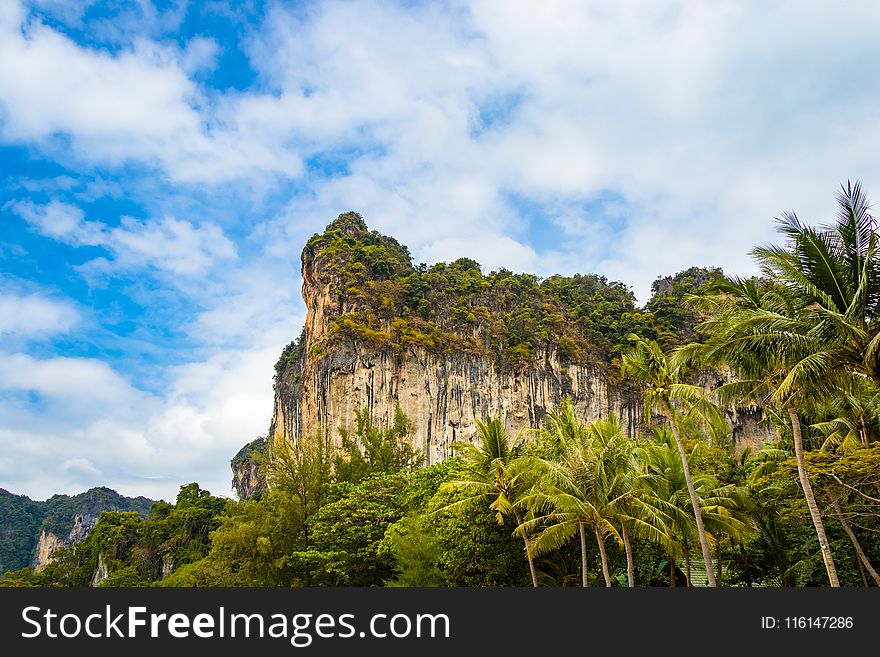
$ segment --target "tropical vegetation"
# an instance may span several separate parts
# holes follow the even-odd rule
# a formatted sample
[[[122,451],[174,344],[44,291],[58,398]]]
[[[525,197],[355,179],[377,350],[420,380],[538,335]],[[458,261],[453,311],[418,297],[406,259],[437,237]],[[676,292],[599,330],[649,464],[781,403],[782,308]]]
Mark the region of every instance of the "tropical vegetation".
[[[718,270],[693,269],[655,283],[653,300],[639,312],[626,288],[597,277],[539,279],[502,271],[484,275],[472,260],[414,268],[405,247],[365,228],[357,215],[345,215],[308,243],[304,264],[323,259],[341,281],[339,303],[349,310],[336,320],[335,335],[348,332],[392,350],[413,341],[435,350],[462,349],[495,354],[502,368],[524,362],[535,349],[553,344],[573,362],[601,361],[643,396],[645,424],[637,435],[628,434],[614,414],[587,422],[571,399],[562,399],[537,426],[514,435],[502,416],[476,418],[474,438],[454,444],[455,458],[429,466],[412,446],[413,422],[398,410],[389,426],[377,426],[365,410],[356,411],[353,431],[270,444],[263,465],[268,485],[246,500],[234,501],[212,496],[194,483],[182,487],[176,503],[157,502],[146,519],[134,513],[106,512],[90,534],[39,572],[27,567],[6,573],[0,584],[10,586],[556,586],[880,586],[880,239],[867,199],[858,184],[846,184],[838,196],[839,215],[828,225],[810,228],[790,212],[778,220],[784,244],[755,248],[759,278],[726,277]],[[748,408],[759,412],[770,440],[750,448],[735,441],[732,419]],[[279,376],[302,354],[300,340],[286,348],[277,368]],[[33,523],[26,508],[15,522]],[[484,308],[506,308],[497,317]]]

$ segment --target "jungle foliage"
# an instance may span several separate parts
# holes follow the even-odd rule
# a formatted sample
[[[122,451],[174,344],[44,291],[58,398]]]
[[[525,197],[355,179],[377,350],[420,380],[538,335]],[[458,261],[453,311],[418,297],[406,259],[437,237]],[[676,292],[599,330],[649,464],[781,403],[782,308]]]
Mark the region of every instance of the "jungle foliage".
[[[642,392],[649,424],[639,435],[627,436],[614,415],[587,423],[566,398],[527,434],[511,435],[500,417],[480,418],[472,440],[455,444],[455,458],[428,467],[412,445],[413,424],[399,409],[389,426],[377,426],[363,410],[355,413],[353,432],[341,431],[338,442],[323,436],[299,436],[295,443],[273,444],[266,489],[245,501],[220,500],[193,484],[183,487],[174,505],[158,501],[145,521],[133,513],[105,513],[89,536],[37,574],[28,568],[6,573],[0,584],[10,586],[85,586],[102,570],[107,586],[880,586],[880,328],[880,236],[860,186],[847,184],[838,195],[839,215],[830,225],[811,228],[789,213],[778,222],[786,244],[754,249],[763,275],[754,279],[727,278],[715,270],[692,269],[657,283],[645,313],[633,312],[631,295],[619,285],[588,277],[538,279],[503,271],[484,275],[472,260],[413,269],[406,247],[367,229],[358,215],[344,215],[309,243],[303,255],[306,266],[333,268],[343,311],[338,329],[395,349],[418,330],[418,343],[436,349],[488,348],[509,364],[548,344],[569,350],[569,358],[582,359],[579,339],[608,364],[619,355],[620,373]],[[734,445],[728,411],[746,406],[760,407],[771,440],[756,450]],[[735,374],[713,390],[693,385],[693,372],[710,367],[730,367]],[[33,523],[27,507],[15,522]]]
[[[453,262],[414,266],[408,249],[392,238],[368,230],[359,214],[345,213],[309,240],[302,254],[304,270],[309,269],[311,279],[330,282],[338,308],[325,343],[314,346],[313,358],[324,354],[335,342],[349,337],[374,348],[398,350],[417,345],[435,353],[454,352],[491,357],[499,368],[526,368],[540,352],[556,352],[562,361],[581,364],[609,364],[626,349],[626,335],[635,333],[670,346],[693,334],[698,315],[682,301],[685,295],[698,292],[705,283],[721,275],[719,270],[694,268],[655,282],[654,296],[644,309],[638,309],[630,287],[597,275],[552,276],[548,278],[501,269],[484,274],[478,262],[466,257]],[[304,334],[285,347],[275,368],[279,375],[303,356]]]

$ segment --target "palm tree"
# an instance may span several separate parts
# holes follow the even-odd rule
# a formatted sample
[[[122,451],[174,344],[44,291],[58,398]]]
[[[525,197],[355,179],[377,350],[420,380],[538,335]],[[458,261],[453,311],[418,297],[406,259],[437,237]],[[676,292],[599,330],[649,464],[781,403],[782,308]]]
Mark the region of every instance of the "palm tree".
[[[503,525],[507,517],[513,517],[518,528],[523,525],[522,500],[529,490],[533,476],[528,466],[529,460],[523,456],[523,442],[519,438],[510,443],[502,421],[499,417],[476,420],[478,444],[456,442],[451,446],[464,457],[465,468],[454,475],[459,478],[448,481],[441,485],[440,492],[456,492],[465,494],[463,498],[444,507],[439,511],[453,511],[464,507],[486,505],[495,512],[498,524]],[[527,531],[521,530],[533,586],[538,587],[538,579],[534,559],[534,553]]]
[[[644,501],[636,489],[638,470],[634,455],[635,443],[624,435],[615,416],[587,425],[576,417],[570,401],[564,400],[550,416],[540,442],[543,446],[551,445],[552,457],[537,460],[535,466],[540,475],[538,483],[524,501],[532,510],[532,516],[523,526],[530,531],[539,526],[545,527],[534,539],[534,548],[540,552],[558,549],[576,535],[580,537],[582,584],[587,587],[586,538],[587,528],[591,529],[597,542],[606,586],[612,582],[605,542],[609,535],[626,549],[628,584],[634,587],[634,569],[630,533],[660,541],[665,538],[663,516]]]
[[[859,447],[868,447],[872,435],[876,436],[880,431],[880,391],[872,381],[866,378],[854,378],[847,387],[836,390],[829,397],[820,399],[814,412],[815,416],[830,419],[812,424],[811,427],[817,430],[826,437],[821,449],[838,448],[848,452]]]
[[[864,377],[880,385],[880,256],[876,221],[870,213],[870,205],[859,184],[848,181],[838,194],[838,214],[834,223],[816,228],[804,226],[793,212],[784,213],[778,221],[780,230],[788,239],[788,245],[755,248],[752,253],[768,279],[775,281],[789,312],[781,313],[757,305],[743,312],[721,314],[728,336],[717,353],[732,357],[730,361],[743,360],[770,366],[774,374],[785,374],[773,389],[772,398],[787,410],[791,423],[799,478],[817,534],[831,585],[839,586],[836,570],[807,472],[803,452],[803,437],[795,402],[798,395],[816,397],[847,386],[841,380]]]
[[[545,528],[534,538],[534,550],[540,554],[562,547],[577,534],[580,538],[582,566],[582,585],[588,587],[586,557],[586,529],[591,528],[598,545],[606,586],[611,586],[611,581],[604,541],[609,534],[622,543],[622,539],[606,514],[605,482],[597,456],[588,442],[580,440],[569,445],[558,460],[541,460],[536,465],[541,481],[523,501],[532,509],[532,517],[519,528],[524,534],[540,526]]]
[[[577,416],[571,399],[565,396],[556,409],[549,412],[544,422],[544,428],[538,435],[537,444],[534,451],[542,457],[534,462],[538,484],[524,502],[532,509],[532,517],[522,531],[531,531],[540,524],[548,522],[548,513],[552,510],[558,511],[555,517],[557,528],[544,531],[535,544],[537,552],[546,552],[560,547],[577,533],[580,541],[581,575],[582,587],[589,587],[587,558],[586,523],[581,518],[584,507],[576,502],[577,486],[574,481],[573,462],[563,465],[562,460],[568,450],[579,444],[587,445],[585,425]],[[561,476],[570,484],[568,493],[564,493],[551,483]],[[535,520],[535,514],[545,513]]]
[[[627,563],[627,582],[630,589],[635,586],[634,562],[631,537],[636,536],[667,546],[671,540],[668,530],[668,518],[650,489],[641,485],[643,465],[639,458],[639,443],[624,436],[617,415],[610,415],[607,420],[598,420],[589,426],[588,437],[596,452],[602,456],[604,471],[612,473],[610,491],[611,502],[607,507],[619,525]]]
[[[767,407],[775,404],[788,418],[791,428],[799,480],[816,533],[831,587],[840,585],[821,515],[808,474],[804,453],[803,434],[798,405],[816,396],[826,396],[853,377],[845,372],[824,368],[824,339],[816,334],[804,310],[804,297],[789,287],[733,277],[710,283],[710,295],[697,300],[699,308],[708,316],[699,329],[710,336],[704,344],[689,344],[679,349],[675,356],[676,361],[709,365],[728,365],[736,372],[737,380],[719,387],[713,394],[724,404],[748,402]]]
[[[697,536],[695,518],[692,511],[683,462],[675,444],[674,436],[668,427],[661,427],[654,430],[654,441],[640,448],[639,454],[644,467],[644,473],[641,478],[642,485],[652,492],[652,504],[664,513],[669,525],[668,534],[675,537],[675,541],[662,543],[672,557],[680,556],[684,559],[688,584],[691,580],[690,554],[693,541]],[[698,472],[693,477],[692,482],[698,494],[701,513],[706,527],[718,534],[722,533],[737,538],[743,537],[750,532],[750,524],[746,516],[747,503],[744,492],[738,487],[732,484],[721,486],[715,476],[707,472]],[[697,442],[690,455],[696,456],[701,446]]]
[[[870,205],[859,184],[848,182],[838,194],[838,215],[834,224],[814,228],[803,225],[794,213],[784,213],[778,221],[780,230],[788,239],[788,247],[772,246],[756,248],[752,253],[769,279],[776,281],[798,298],[801,311],[797,319],[807,324],[811,336],[817,340],[820,348],[809,355],[809,359],[792,368],[787,385],[791,385],[805,375],[816,378],[836,369],[844,369],[861,374],[880,386],[880,273],[880,256],[876,221],[870,213]]]
[[[622,357],[622,370],[644,385],[645,409],[646,417],[650,418],[652,409],[657,406],[665,416],[677,447],[696,526],[696,530],[707,572],[708,585],[715,588],[716,582],[712,566],[712,557],[703,521],[699,500],[687,460],[687,455],[680,430],[680,414],[675,405],[676,401],[688,405],[688,414],[693,415],[695,411],[703,411],[711,417],[710,425],[716,425],[718,413],[705,400],[699,387],[682,382],[682,368],[677,362],[666,357],[656,342],[631,334],[628,338],[635,343],[634,349]]]

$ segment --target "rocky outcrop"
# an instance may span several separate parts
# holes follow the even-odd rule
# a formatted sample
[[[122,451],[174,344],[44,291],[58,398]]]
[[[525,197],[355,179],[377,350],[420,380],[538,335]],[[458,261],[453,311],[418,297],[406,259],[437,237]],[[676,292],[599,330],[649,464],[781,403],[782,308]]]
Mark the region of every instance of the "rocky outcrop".
[[[72,545],[65,540],[60,538],[52,532],[42,529],[39,535],[32,564],[37,572],[43,569],[51,560],[52,556],[58,549]]]
[[[98,554],[98,561],[96,569],[90,582],[90,587],[98,587],[106,580],[109,574],[108,566],[103,554]]]
[[[439,349],[429,339],[423,344],[392,339],[398,320],[386,308],[393,307],[394,282],[411,275],[408,251],[391,238],[369,232],[358,214],[341,215],[325,232],[312,238],[302,253],[302,295],[307,311],[302,336],[286,348],[276,369],[274,410],[269,435],[272,445],[318,433],[338,440],[338,428],[354,430],[357,409],[368,409],[373,422],[380,426],[391,426],[397,405],[415,423],[414,445],[431,464],[449,458],[453,441],[470,440],[476,435],[475,418],[499,415],[510,433],[539,426],[547,413],[569,396],[579,415],[589,422],[615,413],[631,437],[644,429],[643,406],[638,392],[620,381],[617,370],[597,348],[593,355],[579,351],[579,363],[562,355],[552,340],[531,346],[527,360],[506,358],[491,325],[517,309],[490,307],[492,298],[477,290],[465,305],[487,318],[483,323],[455,325],[446,307],[408,306],[406,312],[437,320],[444,337],[450,335],[467,349]],[[735,432],[754,432],[753,422],[734,419]],[[373,303],[386,303],[385,314],[363,301],[371,288]],[[394,269],[385,279],[371,280],[368,272]],[[577,322],[573,314],[559,315],[561,322]],[[379,265],[364,262],[369,257],[376,257]],[[242,470],[241,481],[249,480],[249,474]],[[372,255],[383,248],[382,257]]]
[[[544,416],[566,396],[571,397],[579,414],[590,420],[617,413],[630,433],[634,434],[642,420],[639,400],[633,392],[608,383],[608,376],[599,369],[563,364],[552,354],[547,354],[535,367],[511,372],[500,372],[488,358],[461,354],[440,356],[412,347],[402,354],[365,348],[347,340],[318,360],[303,359],[302,369],[280,378],[276,385],[275,412],[270,429],[273,440],[290,440],[317,432],[335,434],[338,428],[354,429],[355,409],[368,408],[374,422],[381,426],[391,426],[397,404],[415,424],[414,447],[425,455],[428,463],[442,461],[450,455],[450,443],[470,439],[475,435],[474,419],[500,415],[511,433],[539,425]]]
[[[70,531],[61,538],[52,531],[43,528],[40,533],[32,564],[37,572],[43,569],[51,560],[53,555],[58,549],[71,547],[77,542],[83,539],[96,525],[100,514],[85,513],[75,516]]]
[[[102,487],[91,489],[75,496],[56,495],[43,502],[37,502],[42,516],[39,532],[30,557],[30,564],[38,571],[43,569],[51,560],[54,553],[61,548],[68,548],[85,538],[96,525],[101,514],[105,511],[138,512],[143,518],[148,514],[153,501],[143,497],[129,498],[120,495],[111,489]]]
[[[232,485],[240,500],[248,499],[253,495],[264,490],[266,486],[264,471],[267,458],[267,439],[262,436],[243,447],[231,460],[230,465],[233,474]]]
[[[164,578],[170,575],[174,568],[174,564],[173,557],[169,554],[165,554],[162,558],[160,569],[160,578]]]
[[[539,426],[543,417],[568,395],[579,413],[590,421],[616,412],[629,432],[634,434],[642,421],[642,408],[637,393],[613,381],[608,368],[601,363],[589,365],[566,363],[555,350],[538,350],[524,367],[500,367],[493,355],[450,350],[443,354],[415,344],[402,349],[380,348],[352,338],[331,339],[334,320],[358,311],[357,299],[347,299],[341,291],[342,282],[332,258],[319,247],[304,250],[302,260],[302,294],[307,310],[303,334],[290,352],[292,359],[276,376],[274,412],[270,428],[271,441],[294,441],[300,436],[321,433],[335,438],[339,428],[354,429],[355,410],[367,408],[374,423],[390,426],[397,404],[415,424],[414,447],[421,450],[429,464],[448,458],[452,441],[471,439],[475,433],[474,419],[500,415],[510,433]],[[359,217],[342,215],[331,227],[356,240],[367,232]]]

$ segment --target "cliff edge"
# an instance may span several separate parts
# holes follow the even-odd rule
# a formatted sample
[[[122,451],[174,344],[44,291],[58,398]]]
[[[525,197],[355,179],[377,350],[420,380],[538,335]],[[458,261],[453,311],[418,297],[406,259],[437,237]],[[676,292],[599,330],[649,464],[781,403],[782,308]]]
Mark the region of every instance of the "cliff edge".
[[[407,248],[391,238],[369,230],[359,214],[345,213],[310,239],[302,253],[303,298],[308,312],[301,336],[285,349],[276,367],[275,404],[269,435],[274,444],[317,432],[335,438],[340,427],[352,430],[356,409],[367,408],[377,424],[390,424],[397,404],[415,422],[414,445],[432,463],[448,458],[452,441],[470,439],[475,433],[474,419],[499,414],[510,432],[536,426],[566,395],[571,397],[579,413],[590,421],[616,412],[631,435],[642,423],[639,396],[618,380],[615,356],[638,314],[629,288],[597,276],[551,277],[545,280],[504,270],[483,274],[477,262],[464,258],[451,263],[414,266]]]

